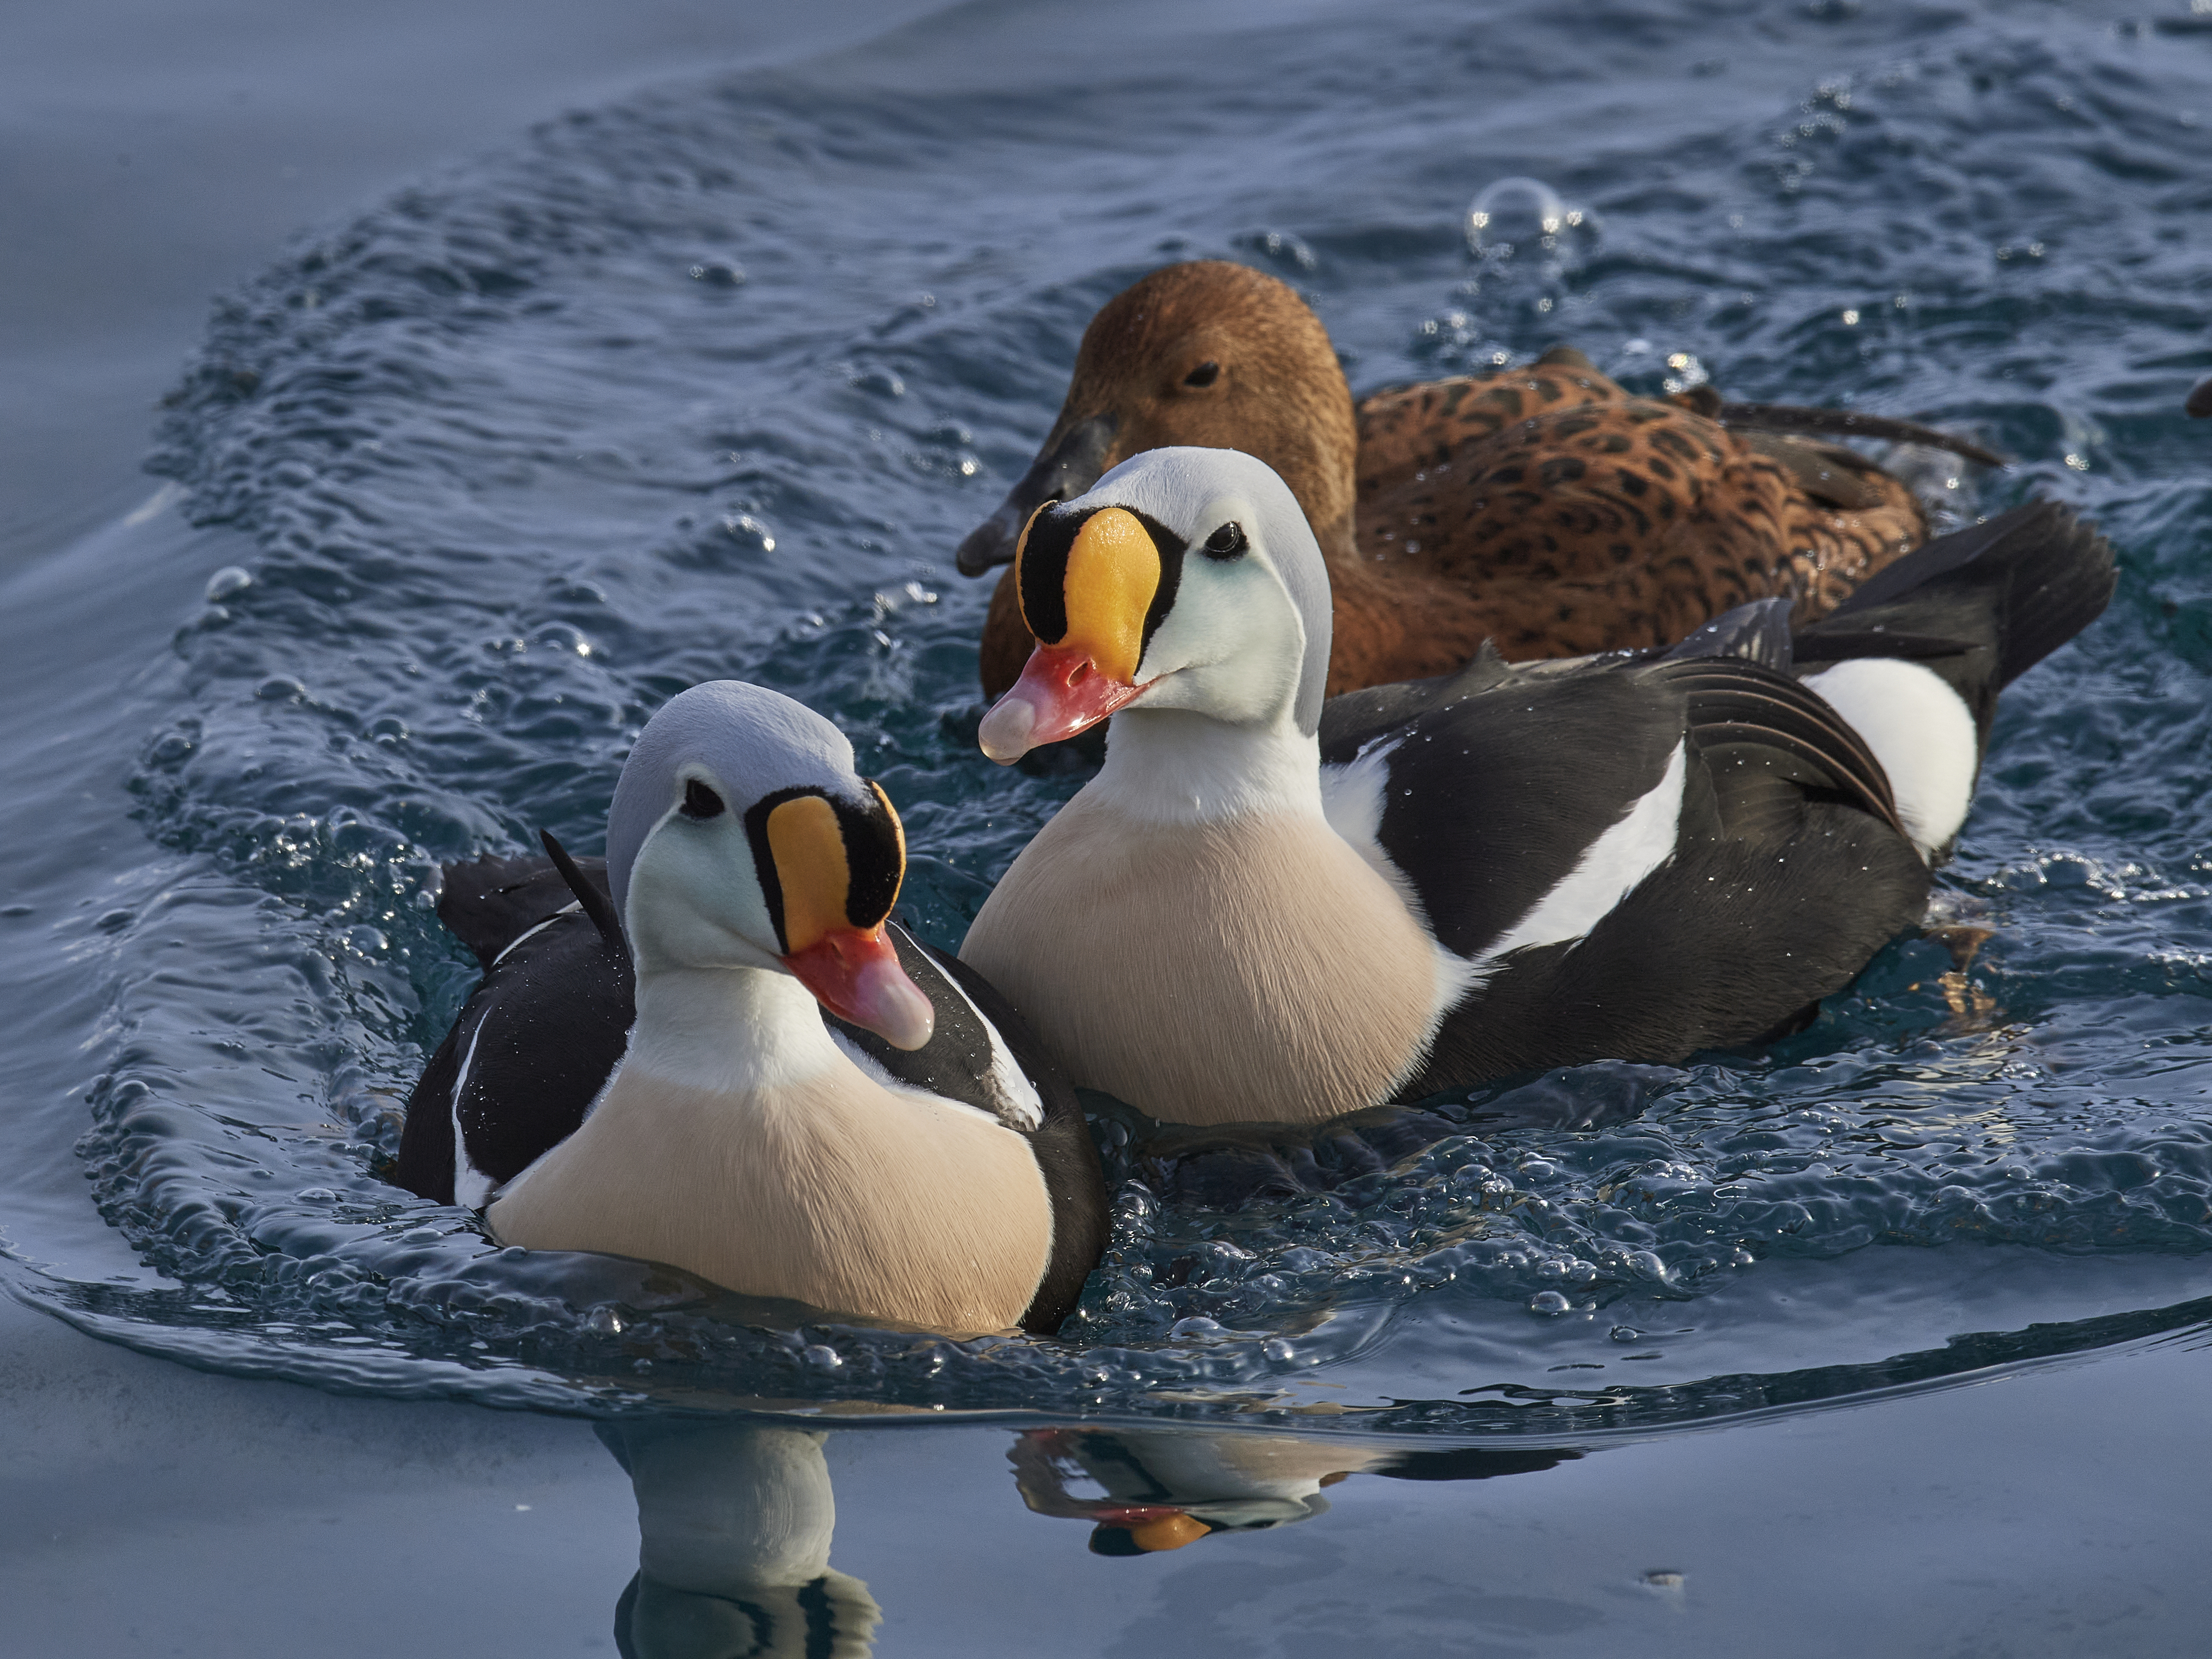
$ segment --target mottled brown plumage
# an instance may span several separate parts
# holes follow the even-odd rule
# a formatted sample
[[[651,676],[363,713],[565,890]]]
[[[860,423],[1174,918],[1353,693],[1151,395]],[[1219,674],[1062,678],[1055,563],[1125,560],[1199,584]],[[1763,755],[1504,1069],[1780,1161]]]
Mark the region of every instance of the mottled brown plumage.
[[[1377,392],[1355,406],[1323,327],[1291,289],[1261,271],[1206,260],[1157,270],[1109,302],[1085,332],[1066,403],[1031,473],[961,549],[963,569],[1012,558],[1014,532],[1047,494],[1074,493],[1132,454],[1176,444],[1240,449],[1267,462],[1297,494],[1328,562],[1335,601],[1329,694],[1456,669],[1488,637],[1514,661],[1670,642],[1734,605],[1776,594],[1792,598],[1800,623],[1823,614],[1859,582],[1926,538],[1925,515],[1905,486],[1850,450],[1800,436],[1724,426],[1711,391],[1660,399],[1631,394],[1571,350],[1554,350],[1535,365]],[[1009,570],[994,593],[981,646],[983,689],[994,697],[1017,678],[1033,643],[1021,621]]]

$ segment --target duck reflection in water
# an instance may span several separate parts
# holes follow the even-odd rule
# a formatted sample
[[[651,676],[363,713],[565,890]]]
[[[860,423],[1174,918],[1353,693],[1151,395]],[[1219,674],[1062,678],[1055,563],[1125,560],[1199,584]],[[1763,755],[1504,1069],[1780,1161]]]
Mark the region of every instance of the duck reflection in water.
[[[623,1659],[866,1659],[884,1616],[863,1581],[829,1565],[836,1509],[823,1448],[828,1432],[754,1423],[647,1422],[599,1425],[598,1433],[632,1479],[641,1536],[638,1571],[617,1601],[614,1631]],[[1255,1532],[1309,1519],[1328,1510],[1321,1491],[1360,1472],[1396,1480],[1462,1480],[1540,1471],[1583,1455],[1575,1449],[1455,1448],[1433,1451],[1358,1443],[1343,1438],[1180,1429],[1122,1431],[1058,1427],[1020,1432],[1008,1452],[1020,1497],[1032,1512],[1091,1522],[1091,1551],[1107,1557],[1161,1553],[1218,1534]]]
[[[821,1432],[756,1424],[646,1423],[600,1425],[598,1432],[633,1480],[641,1534],[639,1569],[617,1604],[614,1634],[624,1659],[867,1659],[882,1614],[864,1582],[828,1565],[836,1512]]]
[[[1310,1519],[1329,1509],[1322,1491],[1361,1472],[1401,1480],[1466,1480],[1540,1471],[1583,1455],[1573,1449],[1468,1447],[1429,1451],[1276,1434],[1053,1429],[1025,1431],[1009,1452],[1022,1498],[1034,1512],[1092,1522],[1089,1548],[1096,1554],[1126,1557],[1172,1551],[1212,1534],[1261,1531]],[[1071,1486],[1094,1486],[1102,1495],[1082,1497]]]

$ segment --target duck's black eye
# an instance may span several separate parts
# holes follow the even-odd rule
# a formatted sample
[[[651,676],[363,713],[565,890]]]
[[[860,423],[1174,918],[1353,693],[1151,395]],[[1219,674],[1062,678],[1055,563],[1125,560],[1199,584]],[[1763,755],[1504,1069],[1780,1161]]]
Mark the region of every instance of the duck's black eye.
[[[679,810],[685,817],[696,820],[710,819],[722,813],[726,808],[722,798],[712,789],[696,779],[687,780],[684,797]]]
[[[1247,550],[1248,542],[1241,526],[1233,520],[1223,524],[1209,535],[1202,545],[1202,550],[1210,558],[1223,561],[1232,560],[1240,556]]]
[[[1185,377],[1183,384],[1188,386],[1202,389],[1212,386],[1218,377],[1221,368],[1218,362],[1207,361],[1198,366]]]

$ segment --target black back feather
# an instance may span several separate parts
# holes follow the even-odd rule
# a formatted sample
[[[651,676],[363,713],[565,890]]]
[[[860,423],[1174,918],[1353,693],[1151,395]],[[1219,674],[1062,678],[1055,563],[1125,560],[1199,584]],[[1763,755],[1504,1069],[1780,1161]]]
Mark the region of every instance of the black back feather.
[[[627,951],[627,943],[615,911],[603,861],[599,868],[599,884],[588,879],[550,831],[540,830],[541,843],[568,889],[574,896],[583,914],[589,919],[603,940],[611,949]]]

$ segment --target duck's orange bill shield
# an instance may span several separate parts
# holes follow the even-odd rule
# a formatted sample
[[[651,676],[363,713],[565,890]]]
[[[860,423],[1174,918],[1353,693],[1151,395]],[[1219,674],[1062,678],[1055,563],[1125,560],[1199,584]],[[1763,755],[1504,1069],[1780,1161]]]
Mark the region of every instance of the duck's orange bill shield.
[[[987,714],[978,732],[979,744],[986,756],[1002,764],[1010,764],[1034,748],[1072,737],[1103,720],[1137,697],[1143,688],[1112,678],[1098,668],[1090,653],[1079,647],[1040,645],[1032,653],[1018,680]]]
[[[807,793],[780,803],[768,816],[766,831],[780,892],[783,941],[789,948],[781,962],[830,1012],[908,1051],[926,1046],[933,1032],[934,1007],[903,970],[882,919],[896,896],[896,881],[859,911],[870,926],[855,925],[853,869],[838,811],[823,797]],[[877,787],[875,796],[890,818],[896,856],[902,876],[904,838],[886,796]]]
[[[1025,526],[1017,558],[1017,582],[1025,623],[1040,642],[1018,681],[988,712],[979,732],[979,744],[992,759],[1008,764],[1034,748],[1076,735],[1134,699],[1143,689],[1136,682],[1144,649],[1147,617],[1163,583],[1161,551],[1142,521],[1127,508],[1108,507],[1086,514],[1071,536],[1055,526],[1040,526],[1053,509],[1048,503]]]
[[[829,928],[812,943],[781,958],[783,963],[830,1012],[849,1023],[878,1034],[897,1048],[914,1051],[927,1044],[933,1032],[934,1008],[902,969],[884,925],[864,930],[846,926]]]

